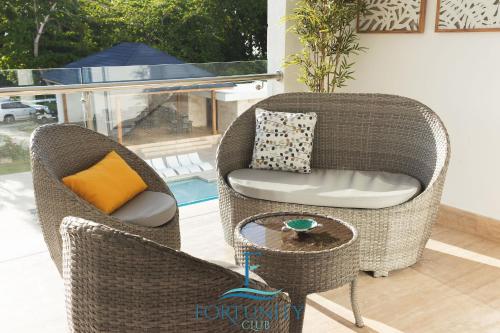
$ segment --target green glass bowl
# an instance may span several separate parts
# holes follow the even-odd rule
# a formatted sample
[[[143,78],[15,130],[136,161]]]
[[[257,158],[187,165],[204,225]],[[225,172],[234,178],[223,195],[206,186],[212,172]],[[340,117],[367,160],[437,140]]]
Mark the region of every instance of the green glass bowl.
[[[297,232],[307,232],[317,227],[321,227],[321,224],[318,224],[316,220],[310,219],[294,219],[286,221],[284,223],[285,226],[281,229],[284,231],[289,230],[293,230]]]

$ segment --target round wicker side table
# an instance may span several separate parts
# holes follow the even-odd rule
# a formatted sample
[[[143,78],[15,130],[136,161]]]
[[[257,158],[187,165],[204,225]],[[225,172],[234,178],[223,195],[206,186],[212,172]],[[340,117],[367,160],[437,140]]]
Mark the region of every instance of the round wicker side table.
[[[245,256],[249,261],[249,265],[253,266],[255,272],[260,276],[272,287],[288,292],[295,309],[303,308],[299,315],[290,310],[290,332],[302,332],[303,321],[306,299],[308,294],[330,290],[351,283],[351,304],[357,326],[362,328],[363,324],[357,303],[357,278],[360,266],[359,261],[359,244],[357,231],[354,227],[344,222],[328,216],[314,214],[282,212],[261,214],[247,218],[236,226],[234,236],[234,244],[237,262],[241,265],[245,265]],[[297,233],[291,230],[281,231],[285,221],[304,218],[315,220],[322,225],[306,233]]]

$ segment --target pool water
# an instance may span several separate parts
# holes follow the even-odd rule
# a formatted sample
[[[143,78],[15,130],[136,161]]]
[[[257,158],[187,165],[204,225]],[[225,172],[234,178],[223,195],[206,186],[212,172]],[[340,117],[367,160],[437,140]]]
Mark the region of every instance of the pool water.
[[[216,181],[210,182],[206,181],[199,178],[190,178],[190,179],[168,182],[168,186],[173,193],[175,197],[178,202],[178,206],[184,206],[192,204],[206,201],[216,199],[218,198],[217,185]]]

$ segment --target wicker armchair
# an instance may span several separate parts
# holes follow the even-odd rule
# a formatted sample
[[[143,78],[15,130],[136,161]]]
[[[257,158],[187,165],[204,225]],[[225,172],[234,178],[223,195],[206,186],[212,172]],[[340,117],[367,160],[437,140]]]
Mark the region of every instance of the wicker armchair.
[[[232,123],[222,138],[217,155],[217,165],[221,219],[227,243],[232,244],[234,227],[239,222],[248,217],[259,213],[285,211],[300,211],[330,215],[353,224],[359,230],[361,270],[374,271],[374,276],[387,276],[389,271],[407,267],[418,261],[430,235],[432,225],[436,220],[449,159],[450,146],[447,132],[439,117],[426,106],[414,100],[398,96],[374,94],[335,94],[291,93],[274,96],[260,102],[245,112]],[[384,171],[407,174],[418,179],[423,186],[423,190],[417,197],[400,205],[379,209],[355,209],[300,205],[255,199],[241,195],[230,187],[226,177],[231,171],[248,167],[251,162],[255,132],[255,107],[284,112],[317,112],[318,118],[315,133],[312,161],[312,168]]]
[[[63,242],[63,277],[65,281],[67,313],[70,331],[78,333],[109,332],[241,332],[246,319],[244,313],[248,310],[251,319],[253,315],[253,305],[258,309],[257,316],[265,318],[266,314],[279,312],[279,317],[268,320],[269,328],[266,332],[288,332],[290,299],[286,294],[282,293],[270,301],[265,301],[242,299],[231,299],[219,300],[220,296],[229,289],[243,287],[245,277],[233,271],[161,245],[146,239],[79,218],[67,217],[62,221],[61,230]],[[267,291],[275,291],[266,284],[256,280],[250,279],[249,287]],[[222,313],[222,305],[226,305],[226,310]],[[221,311],[217,317],[216,307]],[[238,307],[237,314],[234,306]]]
[[[88,219],[97,220],[108,226],[131,233],[139,235],[176,249],[180,249],[180,235],[178,219],[178,211],[173,219],[159,227],[153,228],[123,223],[116,218],[105,214],[67,188],[61,181],[63,177],[90,167],[101,159],[111,150],[116,150],[134,170],[139,173],[151,191],[162,192],[173,196],[166,184],[142,159],[123,146],[109,138],[98,133],[79,126],[52,124],[39,127],[32,133],[30,145],[31,162],[36,204],[44,238],[48,246],[50,254],[60,273],[62,272],[61,263],[61,256],[62,242],[59,230],[62,219],[67,216],[76,216]]]

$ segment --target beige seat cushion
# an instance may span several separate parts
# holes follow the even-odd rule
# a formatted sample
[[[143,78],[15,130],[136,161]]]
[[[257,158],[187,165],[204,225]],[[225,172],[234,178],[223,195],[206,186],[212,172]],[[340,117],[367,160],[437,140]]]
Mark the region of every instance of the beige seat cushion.
[[[229,184],[237,192],[248,197],[272,201],[321,206],[349,208],[362,208],[375,209],[393,206],[406,202],[421,192],[421,185],[418,180],[408,175],[393,173],[373,171],[336,170],[324,169],[312,169],[311,174],[301,174],[279,171],[248,169],[240,169],[232,172],[228,175]]]
[[[176,201],[169,195],[161,192],[145,191],[135,197],[117,210],[111,215],[127,223],[149,227],[156,227],[164,224],[170,221],[175,215],[177,210]]]

